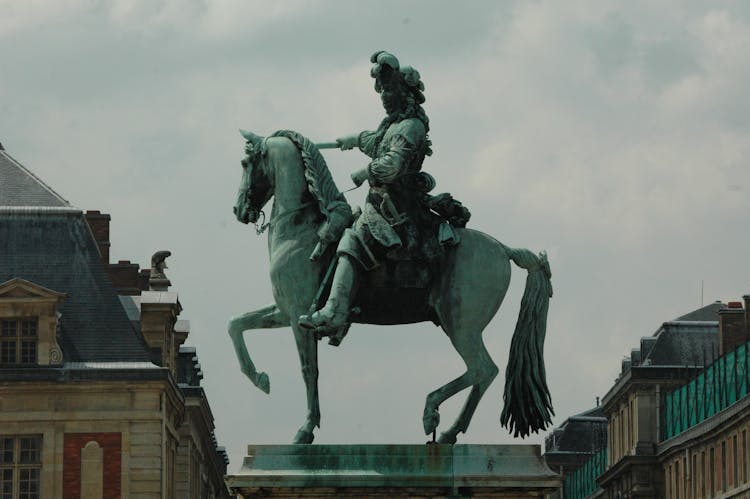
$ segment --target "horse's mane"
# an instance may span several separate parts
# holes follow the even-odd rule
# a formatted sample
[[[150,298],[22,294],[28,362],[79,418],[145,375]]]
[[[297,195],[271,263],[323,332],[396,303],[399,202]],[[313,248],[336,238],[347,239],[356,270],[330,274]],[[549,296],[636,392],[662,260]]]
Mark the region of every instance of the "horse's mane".
[[[320,239],[328,243],[339,240],[344,230],[351,225],[352,217],[351,207],[334,182],[329,169],[322,155],[314,143],[299,133],[291,130],[282,130],[272,133],[271,137],[285,137],[292,141],[300,152],[303,163],[305,176],[309,191],[316,200],[320,212],[327,220],[317,232]]]

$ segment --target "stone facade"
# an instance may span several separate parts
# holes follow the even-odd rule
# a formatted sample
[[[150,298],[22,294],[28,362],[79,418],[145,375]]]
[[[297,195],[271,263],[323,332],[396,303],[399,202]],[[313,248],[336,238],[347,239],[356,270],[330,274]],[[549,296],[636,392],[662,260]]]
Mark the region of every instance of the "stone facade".
[[[621,374],[602,401],[602,410],[607,419],[607,462],[605,470],[593,478],[588,491],[566,496],[571,498],[596,497],[612,498],[637,497],[659,499],[750,498],[750,395],[750,372],[748,368],[747,343],[750,339],[750,295],[744,295],[743,302],[715,303],[663,324],[652,336],[642,338],[641,343],[622,364]],[[668,432],[667,398],[681,388],[686,395],[672,400],[672,411],[690,409],[685,414],[671,417],[684,418],[679,431]],[[708,396],[716,398],[717,409],[698,419],[697,411],[705,412]],[[714,388],[697,390],[699,378],[706,384],[710,378]],[[728,368],[726,358],[719,355],[733,356]],[[722,376],[713,380],[706,373],[713,368],[711,376]],[[727,389],[735,391],[732,395],[726,394]],[[682,388],[691,383],[694,388]]]
[[[162,486],[170,480],[163,463],[167,443],[174,438],[174,424],[179,398],[175,390],[169,388],[167,379],[148,381],[141,380],[101,382],[76,379],[81,372],[71,375],[75,383],[61,383],[57,380],[51,381],[3,382],[0,386],[2,395],[1,438],[16,435],[37,435],[41,437],[41,497],[80,497],[83,478],[81,472],[81,452],[93,441],[104,451],[100,459],[102,482],[108,485],[101,497],[174,497],[162,493]],[[99,371],[98,375],[105,377],[111,373]],[[162,404],[172,407],[162,412]]]
[[[749,498],[750,494],[748,451],[750,428],[750,398],[745,398],[734,406],[678,436],[659,445],[660,468],[665,486],[665,497],[673,499],[724,497]]]
[[[148,290],[148,279],[135,263],[109,265],[109,215],[93,212],[83,215],[5,152],[0,150],[0,182],[17,187],[0,200],[0,356],[0,491],[12,498],[223,498],[230,497],[223,479],[228,462],[225,451],[216,444],[212,412],[200,383],[202,374],[195,349],[184,346],[190,332],[189,323],[178,318],[182,309],[176,292]]]
[[[750,396],[746,395],[725,409],[676,435],[659,443],[657,450],[665,487],[665,497],[671,499],[691,499],[719,497],[726,498],[750,498],[750,454]],[[744,295],[744,302],[731,302],[719,311],[719,331],[721,351],[725,354],[748,342],[750,338],[750,321],[748,317],[750,301],[750,295]],[[748,381],[747,363],[733,369]]]

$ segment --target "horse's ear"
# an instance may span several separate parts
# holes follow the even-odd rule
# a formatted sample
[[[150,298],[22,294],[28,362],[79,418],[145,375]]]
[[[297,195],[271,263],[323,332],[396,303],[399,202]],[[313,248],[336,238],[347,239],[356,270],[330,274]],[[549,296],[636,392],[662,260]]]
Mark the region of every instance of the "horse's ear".
[[[261,140],[263,138],[249,131],[243,129],[239,129],[240,134],[248,141],[255,143],[256,143]]]

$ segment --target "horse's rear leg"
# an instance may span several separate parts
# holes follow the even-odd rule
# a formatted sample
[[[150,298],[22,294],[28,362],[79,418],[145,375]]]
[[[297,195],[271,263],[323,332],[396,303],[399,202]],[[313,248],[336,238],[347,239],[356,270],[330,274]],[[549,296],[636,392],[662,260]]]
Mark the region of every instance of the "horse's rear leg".
[[[441,442],[450,443],[455,442],[455,436],[460,431],[466,431],[479,401],[488,387],[497,375],[498,369],[487,352],[481,337],[481,328],[475,334],[467,334],[465,330],[447,331],[452,343],[464,361],[467,367],[466,373],[427,395],[423,417],[424,432],[428,434],[436,429],[439,423],[439,415],[438,408],[444,401],[466,388],[472,385],[472,390],[457,420],[447,432],[441,435]]]
[[[270,380],[265,372],[258,373],[249,355],[243,336],[244,331],[255,329],[264,329],[285,327],[290,325],[289,318],[282,313],[276,305],[272,304],[263,308],[234,317],[229,321],[228,331],[242,371],[253,383],[257,387],[266,393],[270,393]]]
[[[438,442],[444,444],[454,444],[457,440],[457,434],[466,432],[479,402],[488,388],[494,380],[498,373],[497,367],[482,344],[482,349],[484,353],[484,357],[480,362],[483,375],[472,388],[470,393],[458,417],[451,427],[440,435]]]

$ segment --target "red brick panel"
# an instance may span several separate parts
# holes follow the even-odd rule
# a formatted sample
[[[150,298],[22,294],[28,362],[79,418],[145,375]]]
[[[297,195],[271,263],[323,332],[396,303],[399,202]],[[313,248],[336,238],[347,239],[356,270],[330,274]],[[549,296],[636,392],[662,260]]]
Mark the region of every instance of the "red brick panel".
[[[63,499],[79,499],[81,495],[81,451],[89,441],[96,441],[103,450],[103,498],[108,499],[119,499],[121,495],[121,434],[117,432],[110,432],[106,433],[65,433],[64,440],[63,495]]]
[[[101,213],[98,211],[86,211],[86,220],[93,234],[101,253],[103,262],[107,265],[109,262],[109,255],[110,243],[109,239],[110,235],[110,215]]]

